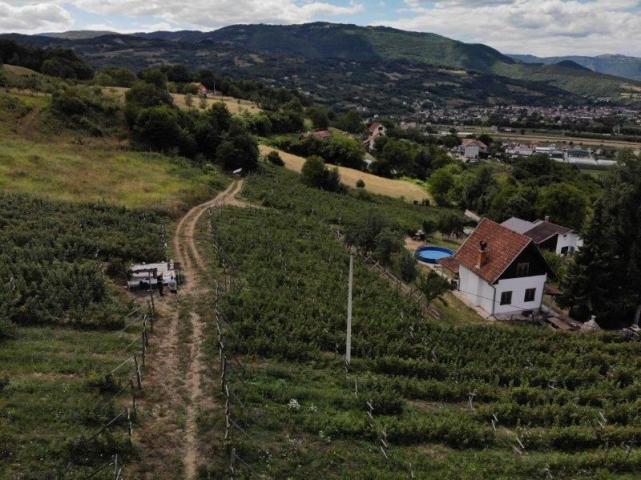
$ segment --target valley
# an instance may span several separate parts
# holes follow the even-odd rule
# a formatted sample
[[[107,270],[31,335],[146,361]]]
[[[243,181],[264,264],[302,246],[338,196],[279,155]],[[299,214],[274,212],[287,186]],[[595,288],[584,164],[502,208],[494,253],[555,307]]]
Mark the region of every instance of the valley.
[[[318,22],[286,25],[232,25],[208,32],[188,30],[121,34],[107,30],[28,35],[0,34],[0,273],[5,285],[0,291],[0,479],[195,480],[230,479],[634,479],[641,467],[640,340],[641,292],[641,165],[637,81],[594,72],[568,59],[538,65],[519,61],[488,46],[391,28]]]

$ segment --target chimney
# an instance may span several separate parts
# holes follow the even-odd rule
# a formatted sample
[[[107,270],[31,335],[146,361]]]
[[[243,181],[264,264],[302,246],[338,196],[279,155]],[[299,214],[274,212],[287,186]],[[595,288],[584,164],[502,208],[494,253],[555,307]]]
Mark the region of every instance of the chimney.
[[[547,214],[544,218],[544,219],[546,222],[550,222],[550,216],[548,215]]]
[[[483,240],[479,242],[478,260],[477,267],[478,268],[480,268],[484,266],[487,262],[488,253],[487,250],[487,242]]]

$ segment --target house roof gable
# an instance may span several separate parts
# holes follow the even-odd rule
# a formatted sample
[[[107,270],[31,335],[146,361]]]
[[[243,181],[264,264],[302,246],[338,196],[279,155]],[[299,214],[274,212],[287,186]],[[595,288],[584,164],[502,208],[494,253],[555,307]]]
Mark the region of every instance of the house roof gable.
[[[454,255],[453,260],[491,284],[496,283],[507,269],[533,241],[524,235],[515,232],[485,217],[470,236]],[[481,241],[486,243],[486,259],[483,265],[479,266],[479,250]],[[454,265],[456,263],[448,262]]]

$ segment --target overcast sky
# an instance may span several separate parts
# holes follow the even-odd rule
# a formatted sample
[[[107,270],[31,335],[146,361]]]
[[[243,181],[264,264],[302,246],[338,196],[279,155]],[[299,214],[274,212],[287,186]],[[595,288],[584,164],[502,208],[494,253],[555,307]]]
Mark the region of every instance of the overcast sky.
[[[162,0],[0,0],[0,31],[28,33],[62,31],[74,29],[95,29],[125,32],[190,29],[211,30],[235,23],[297,23],[321,20],[364,25],[387,25],[409,30],[439,33],[462,41],[488,44],[506,53],[528,53],[541,55],[620,53],[641,56],[641,0],[367,0]]]

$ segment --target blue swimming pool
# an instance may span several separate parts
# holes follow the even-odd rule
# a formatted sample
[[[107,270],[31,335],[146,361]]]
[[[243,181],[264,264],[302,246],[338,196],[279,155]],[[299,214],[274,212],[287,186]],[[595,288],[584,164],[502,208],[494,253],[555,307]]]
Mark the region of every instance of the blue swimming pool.
[[[451,250],[446,248],[433,246],[425,246],[427,247],[422,247],[417,250],[415,255],[418,260],[423,262],[432,264],[436,264],[438,260],[449,257],[453,256],[454,252]]]

